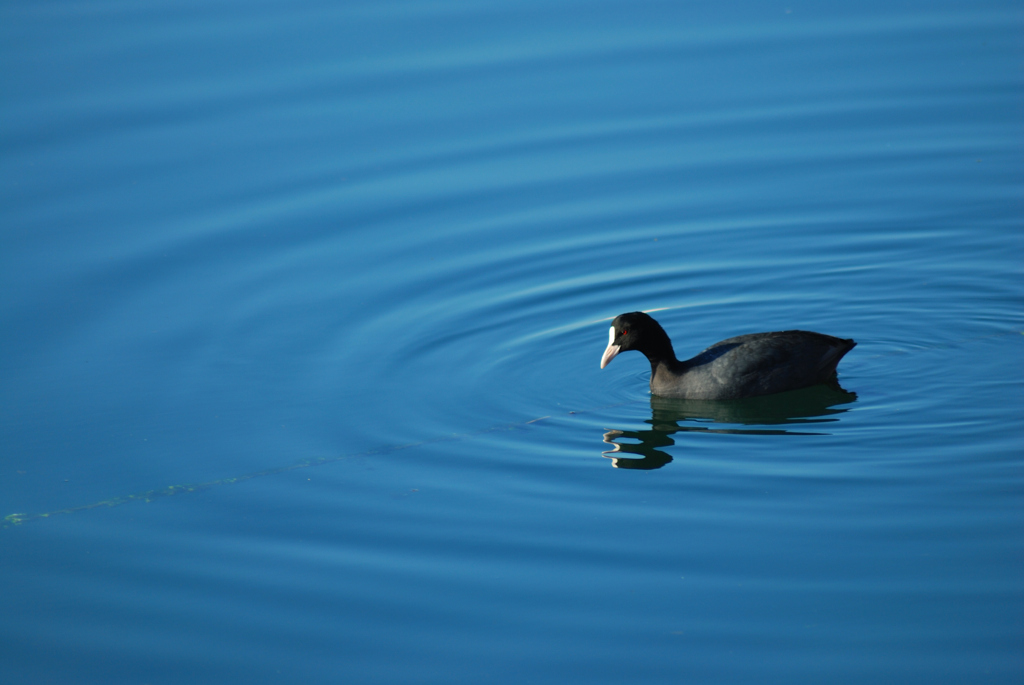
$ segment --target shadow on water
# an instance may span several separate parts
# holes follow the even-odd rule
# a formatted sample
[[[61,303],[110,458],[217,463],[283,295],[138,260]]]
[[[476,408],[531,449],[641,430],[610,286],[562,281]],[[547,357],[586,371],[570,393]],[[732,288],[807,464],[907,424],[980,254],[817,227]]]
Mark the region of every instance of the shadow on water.
[[[605,433],[603,441],[615,446],[602,454],[617,468],[657,469],[672,461],[672,457],[661,449],[674,445],[673,434],[680,432],[690,432],[771,435],[826,435],[824,431],[794,430],[789,426],[807,426],[838,421],[838,416],[849,409],[836,406],[855,402],[857,395],[842,388],[835,382],[805,389],[761,397],[739,400],[683,400],[652,396],[650,400],[652,413],[650,429],[634,431],[611,430]],[[734,427],[712,427],[707,424],[733,424]],[[623,439],[639,442],[619,442]]]
[[[765,426],[821,423],[838,420],[827,416],[843,413],[847,409],[832,409],[834,405],[853,402],[858,397],[834,384],[760,398],[729,401],[690,401],[654,397],[650,399],[652,409],[651,430],[637,431],[612,430],[605,434],[604,441],[616,446],[605,454],[617,468],[656,469],[672,461],[672,457],[659,449],[673,445],[672,433],[683,431],[699,431],[715,433],[782,434],[822,435],[822,432],[796,431],[779,428],[713,428],[701,425],[680,425],[680,422],[736,424]],[[380,447],[358,453],[307,459],[295,463],[217,480],[168,486],[43,513],[12,513],[0,519],[0,528],[8,528],[32,521],[104,507],[113,507],[138,501],[149,502],[162,497],[206,490],[218,486],[240,483],[253,479],[322,465],[362,456],[377,456],[431,444],[462,440],[497,431],[520,429],[552,417],[544,416],[520,423],[499,425],[465,433],[447,435],[412,443]],[[640,441],[636,443],[614,442],[622,438]]]

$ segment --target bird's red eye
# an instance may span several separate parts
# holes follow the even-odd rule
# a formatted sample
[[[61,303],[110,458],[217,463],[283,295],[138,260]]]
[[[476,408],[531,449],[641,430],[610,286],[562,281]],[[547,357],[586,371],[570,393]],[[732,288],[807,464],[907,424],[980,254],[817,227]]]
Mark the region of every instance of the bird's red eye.
[[[623,331],[622,329],[621,335],[623,336],[628,334],[628,330],[624,329]]]

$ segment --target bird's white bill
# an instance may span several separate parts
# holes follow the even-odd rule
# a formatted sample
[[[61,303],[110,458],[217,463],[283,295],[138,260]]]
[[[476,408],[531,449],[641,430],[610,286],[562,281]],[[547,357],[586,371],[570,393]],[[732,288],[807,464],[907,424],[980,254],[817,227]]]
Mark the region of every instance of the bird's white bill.
[[[603,369],[620,351],[620,346],[614,344],[615,332],[614,327],[610,327],[609,334],[609,343],[601,358],[600,368]]]

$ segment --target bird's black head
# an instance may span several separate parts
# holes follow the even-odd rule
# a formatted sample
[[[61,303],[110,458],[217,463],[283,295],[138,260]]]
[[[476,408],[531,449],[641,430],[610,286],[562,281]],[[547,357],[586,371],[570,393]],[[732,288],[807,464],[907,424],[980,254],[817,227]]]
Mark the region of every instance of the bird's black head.
[[[644,312],[632,312],[619,315],[613,321],[609,333],[609,343],[601,359],[601,368],[605,367],[611,360],[621,352],[631,350],[641,351],[653,364],[660,360],[674,361],[675,357],[669,337],[657,321]]]

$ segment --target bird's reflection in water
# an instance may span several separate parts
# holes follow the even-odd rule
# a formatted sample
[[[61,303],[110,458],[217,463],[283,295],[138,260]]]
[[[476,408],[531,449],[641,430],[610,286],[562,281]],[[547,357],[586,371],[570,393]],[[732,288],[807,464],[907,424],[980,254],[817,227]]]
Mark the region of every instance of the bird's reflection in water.
[[[835,383],[767,396],[738,400],[685,400],[651,396],[652,419],[648,420],[651,429],[636,431],[609,430],[604,436],[604,442],[614,445],[613,449],[603,453],[616,468],[657,469],[672,461],[672,457],[661,449],[675,444],[672,435],[678,432],[697,431],[708,433],[754,434],[760,435],[827,434],[822,431],[809,430],[812,425],[836,421],[849,408],[836,406],[855,402],[856,393],[847,392]],[[733,428],[714,428],[700,423],[721,424],[734,424]],[[619,442],[624,438],[640,442]]]

